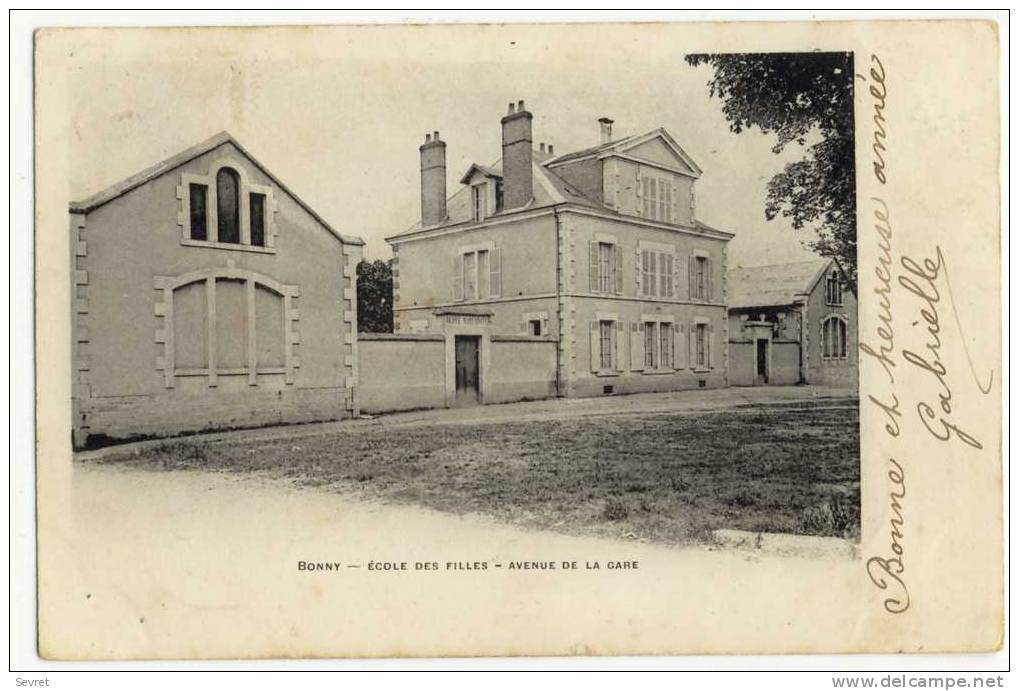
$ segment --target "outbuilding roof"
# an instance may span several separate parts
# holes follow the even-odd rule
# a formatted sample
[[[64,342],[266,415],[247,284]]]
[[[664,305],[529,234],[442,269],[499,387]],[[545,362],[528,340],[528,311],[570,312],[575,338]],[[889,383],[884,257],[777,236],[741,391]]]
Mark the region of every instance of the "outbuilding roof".
[[[815,259],[805,261],[749,267],[738,267],[728,270],[727,283],[730,308],[774,307],[791,305],[803,302],[834,260],[830,259]]]
[[[343,234],[336,230],[305,202],[273,174],[232,136],[226,130],[215,135],[164,160],[114,184],[97,193],[82,200],[70,202],[69,209],[70,213],[88,213],[162,175],[220,146],[229,143],[235,147],[279,187],[289,195],[317,221],[345,244],[364,245],[364,241],[360,237]]]

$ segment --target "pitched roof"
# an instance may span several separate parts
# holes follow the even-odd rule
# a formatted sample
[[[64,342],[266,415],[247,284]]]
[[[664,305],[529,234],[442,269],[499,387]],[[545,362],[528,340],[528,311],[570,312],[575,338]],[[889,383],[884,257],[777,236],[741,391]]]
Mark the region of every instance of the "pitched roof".
[[[678,143],[665,128],[660,127],[648,132],[602,143],[598,145],[577,151],[567,153],[545,161],[546,166],[555,167],[571,161],[593,156],[607,155],[607,152],[612,151],[623,153],[644,143],[658,138],[662,139],[666,145],[693,173],[695,177],[701,175],[702,171],[693,159],[680,147]]]
[[[729,302],[729,308],[767,307],[792,305],[803,301],[813,288],[817,281],[833,261],[832,259],[815,259],[806,261],[750,267],[738,267],[729,270],[727,278]]]
[[[70,202],[69,209],[70,213],[87,213],[166,173],[227,143],[233,145],[279,187],[288,194],[317,221],[345,244],[363,245],[364,241],[360,237],[343,234],[336,230],[306,203],[275,176],[231,135],[226,130],[215,135],[164,160],[114,184],[99,192],[82,200]]]

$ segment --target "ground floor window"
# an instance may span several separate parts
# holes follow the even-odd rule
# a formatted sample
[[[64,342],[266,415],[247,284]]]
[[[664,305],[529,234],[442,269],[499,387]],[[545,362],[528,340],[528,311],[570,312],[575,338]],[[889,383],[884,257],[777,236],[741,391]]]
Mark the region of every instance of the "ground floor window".
[[[708,364],[707,354],[708,344],[708,324],[698,323],[695,329],[695,365],[700,368],[705,368]]]
[[[673,348],[673,331],[672,324],[668,323],[662,323],[659,325],[660,333],[660,367],[670,369],[674,367]]]
[[[822,327],[822,337],[823,359],[841,359],[847,357],[847,353],[846,322],[838,316],[830,316],[824,320]]]
[[[657,322],[645,322],[644,327],[644,352],[645,358],[644,360],[646,369],[657,369],[659,366],[659,361],[657,349],[658,347]]]
[[[599,364],[601,369],[606,370],[612,369],[613,338],[614,322],[606,320],[600,320],[599,325],[600,357]]]

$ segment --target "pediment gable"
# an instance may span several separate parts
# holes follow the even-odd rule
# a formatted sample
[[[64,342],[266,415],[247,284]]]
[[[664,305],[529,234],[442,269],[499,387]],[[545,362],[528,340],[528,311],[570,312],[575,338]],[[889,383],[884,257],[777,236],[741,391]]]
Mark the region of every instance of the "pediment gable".
[[[617,153],[661,165],[684,173],[697,178],[703,172],[692,159],[664,129],[659,129],[640,137],[636,137],[613,149]]]

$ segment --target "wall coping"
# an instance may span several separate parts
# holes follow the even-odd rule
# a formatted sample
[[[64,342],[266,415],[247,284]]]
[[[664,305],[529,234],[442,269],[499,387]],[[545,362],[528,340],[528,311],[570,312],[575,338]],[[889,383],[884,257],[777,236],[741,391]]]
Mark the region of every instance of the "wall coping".
[[[431,341],[440,342],[445,340],[445,336],[441,334],[407,333],[381,333],[359,332],[357,335],[358,340],[365,341]]]
[[[492,342],[519,342],[542,343],[557,343],[558,339],[553,336],[514,335],[492,335],[490,338]]]

